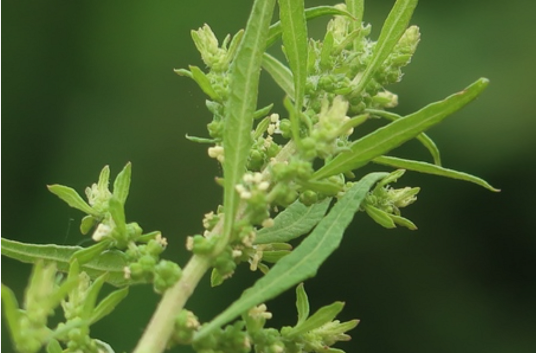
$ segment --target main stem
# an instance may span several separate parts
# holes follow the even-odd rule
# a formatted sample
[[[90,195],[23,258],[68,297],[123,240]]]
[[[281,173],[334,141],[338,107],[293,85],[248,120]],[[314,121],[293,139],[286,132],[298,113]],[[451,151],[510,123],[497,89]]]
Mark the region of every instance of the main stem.
[[[160,353],[165,350],[170,337],[174,329],[174,321],[177,315],[184,306],[186,302],[203,276],[210,267],[210,258],[206,256],[193,255],[185,267],[181,278],[175,285],[165,292],[149,324],[133,353]]]
[[[183,270],[183,274],[179,281],[172,287],[165,292],[151,320],[133,353],[162,353],[166,347],[174,328],[174,320],[178,314],[182,309],[203,276],[211,268],[211,256],[203,256],[193,255]],[[295,144],[290,140],[275,158],[274,162],[279,162],[288,161],[292,155],[296,152]],[[221,234],[223,226],[221,219],[211,232],[211,235]],[[238,218],[242,217],[245,205],[242,204],[237,214]],[[263,171],[263,174],[269,174],[269,167]]]

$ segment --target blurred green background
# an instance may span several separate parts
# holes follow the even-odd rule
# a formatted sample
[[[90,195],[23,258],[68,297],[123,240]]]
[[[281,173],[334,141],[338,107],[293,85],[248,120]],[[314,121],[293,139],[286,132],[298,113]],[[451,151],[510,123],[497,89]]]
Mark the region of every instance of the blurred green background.
[[[484,0],[427,1],[422,0],[411,23],[420,25],[423,39],[402,83],[390,88],[400,95],[399,113],[408,113],[459,90],[483,75],[492,81],[482,98],[429,132],[442,150],[444,165],[483,177],[503,192],[495,194],[469,183],[407,173],[398,185],[422,186],[418,202],[403,213],[420,227],[418,231],[381,229],[363,214],[358,214],[342,245],[314,278],[306,282],[313,310],[338,299],[348,302],[341,319],[362,319],[350,342],[338,345],[348,352],[448,352],[527,353],[536,351],[536,159],[535,72],[536,54],[534,18],[536,2]],[[214,209],[222,198],[213,178],[221,172],[214,161],[207,158],[206,147],[186,141],[184,134],[204,136],[210,117],[204,106],[205,97],[191,80],[176,76],[171,69],[202,64],[188,33],[208,22],[220,38],[245,26],[251,0],[143,1],[2,1],[2,206],[2,237],[36,243],[79,244],[83,239],[77,229],[81,215],[47,192],[45,184],[62,183],[81,191],[96,180],[101,167],[109,163],[115,176],[127,161],[133,162],[133,181],[127,209],[127,219],[138,221],[146,231],[160,229],[171,243],[166,256],[185,264],[184,237],[201,231],[201,215]],[[110,343],[118,352],[131,351],[149,319],[158,298],[149,287],[133,287],[129,298],[118,307],[117,314],[104,319],[91,330],[94,336]],[[187,306],[206,322],[229,303],[258,276],[243,266],[231,281],[211,291],[205,279]],[[2,281],[15,290],[20,300],[31,267],[2,257]],[[268,323],[277,327],[295,322],[294,293],[290,292],[267,304],[276,317]],[[389,0],[367,1],[365,20],[373,24],[375,39],[393,1]],[[281,107],[282,93],[264,76],[259,106],[274,101]],[[396,151],[400,155],[429,158],[418,143],[411,142]],[[327,20],[314,20],[309,31],[319,37]],[[2,324],[2,350],[12,351],[8,335]],[[309,7],[323,2],[305,1]]]

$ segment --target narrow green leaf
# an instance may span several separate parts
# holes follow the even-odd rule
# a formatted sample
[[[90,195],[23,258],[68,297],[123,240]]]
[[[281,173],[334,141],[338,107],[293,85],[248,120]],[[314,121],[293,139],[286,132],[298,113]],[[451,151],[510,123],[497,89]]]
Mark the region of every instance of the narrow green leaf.
[[[331,199],[327,198],[321,202],[310,206],[306,206],[300,202],[296,201],[275,217],[273,226],[268,228],[263,228],[257,232],[255,243],[256,244],[284,243],[309,232],[324,216],[330,204]]]
[[[99,175],[99,178],[97,184],[98,190],[100,190],[101,194],[105,194],[107,190],[108,192],[109,190],[109,185],[110,169],[108,165],[105,165],[101,171]]]
[[[95,244],[88,247],[82,248],[74,253],[70,259],[71,262],[75,260],[81,265],[82,265],[90,261],[94,258],[98,257],[101,253],[108,249],[110,242],[105,240],[100,241],[100,242]]]
[[[114,196],[112,196],[109,201],[109,211],[115,224],[116,229],[122,234],[126,234],[126,220],[124,210],[124,205]]]
[[[305,87],[307,76],[308,48],[308,37],[304,5],[304,1],[288,0],[278,0],[280,19],[282,26],[282,37],[286,55],[289,63],[290,68],[293,74],[295,93],[295,106],[298,114],[300,114],[305,92]]]
[[[195,81],[205,94],[206,94],[213,100],[220,102],[222,101],[221,97],[217,94],[205,73],[197,66],[189,66],[190,70],[192,74],[192,79]]]
[[[109,274],[105,273],[97,278],[91,285],[86,293],[86,297],[85,298],[83,307],[80,315],[83,320],[89,320],[92,316],[97,301],[98,295],[102,287],[105,282],[108,275]]]
[[[69,277],[64,281],[63,281],[59,287],[54,292],[51,296],[47,297],[49,308],[55,308],[68,296],[70,292],[78,286],[80,282],[80,277]]]
[[[252,135],[255,140],[262,136],[265,133],[271,122],[271,121],[270,117],[266,117],[258,123],[256,128],[253,134]]]
[[[413,138],[457,111],[477,97],[487,86],[489,82],[486,78],[481,78],[464,90],[448,97],[442,101],[430,104],[418,111],[378,129],[371,133],[352,143],[350,152],[339,154],[328,164],[321,168],[313,174],[313,178],[320,179],[343,172],[356,169],[365,165],[373,159],[382,155],[399,146],[405,142]]]
[[[241,43],[237,50],[236,57],[231,65],[230,74],[232,79],[230,85],[230,93],[225,113],[224,148],[224,207],[225,211],[224,220],[223,240],[221,244],[226,245],[231,234],[235,217],[240,199],[235,187],[240,181],[245,171],[246,163],[252,143],[251,133],[254,113],[256,109],[261,62],[266,45],[266,39],[276,0],[255,0]]]
[[[52,185],[47,185],[48,190],[57,196],[65,202],[71,207],[75,208],[85,213],[98,217],[98,213],[82,199],[80,195],[72,188],[61,185],[56,184]]]
[[[253,117],[255,121],[256,120],[260,118],[266,117],[270,112],[274,105],[275,104],[270,104],[256,111],[255,112]]]
[[[132,163],[128,162],[121,172],[117,176],[114,182],[113,191],[113,195],[124,205],[128,197],[130,187],[131,179],[131,164]]]
[[[390,214],[391,219],[398,225],[408,228],[410,230],[417,230],[417,227],[413,222],[406,218],[399,216],[393,215],[395,214]]]
[[[272,56],[265,52],[263,56],[262,66],[270,75],[279,87],[292,99],[295,97],[294,80],[292,73],[288,67]]]
[[[325,306],[321,308],[317,311],[303,323],[299,324],[286,333],[286,336],[290,338],[307,333],[310,331],[320,327],[325,324],[332,321],[342,310],[344,306],[344,302],[336,302],[329,305]]]
[[[297,326],[303,323],[309,316],[309,312],[310,310],[308,297],[306,292],[304,288],[304,284],[300,283],[296,288],[296,305],[298,316]]]
[[[53,339],[48,342],[46,349],[47,353],[63,353],[63,350],[60,344],[57,340]]]
[[[35,263],[40,260],[51,261],[56,263],[58,271],[67,273],[69,269],[70,260],[73,254],[84,248],[77,246],[62,246],[54,244],[40,245],[42,244],[27,244],[3,238],[1,238],[1,251],[2,255],[15,259],[24,263]],[[124,268],[127,264],[123,252],[112,250],[101,254],[87,263],[81,266],[81,270],[85,271],[93,280],[106,272],[110,273],[107,282],[117,287],[122,287],[129,284],[138,283],[124,278]]]
[[[420,133],[422,134],[417,135],[416,139],[429,151],[432,157],[435,164],[440,166],[441,164],[440,152],[434,141],[430,137],[424,133]],[[375,115],[385,118],[391,121],[403,118],[400,115],[390,112],[382,110],[371,109],[367,109],[366,112]]]
[[[307,181],[300,182],[301,186],[309,190],[311,190],[327,195],[331,196],[335,196],[339,192],[341,191],[341,185],[327,180],[311,180]]]
[[[382,156],[372,159],[374,163],[385,165],[397,168],[401,168],[413,171],[429,174],[441,176],[449,178],[462,180],[474,183],[483,187],[491,191],[497,192],[501,189],[496,189],[484,180],[475,176],[465,173],[424,162],[409,160],[387,156]]]
[[[363,73],[356,75],[357,85],[355,89],[356,94],[361,92],[366,86],[370,79],[389,55],[398,41],[405,31],[408,25],[414,10],[417,4],[418,0],[397,0],[384,23],[378,40],[373,50],[372,58],[369,64]]]
[[[397,228],[396,227],[394,220],[392,219],[388,213],[373,206],[369,205],[368,204],[365,208],[366,213],[377,223],[383,227],[389,229]]]
[[[1,286],[1,295],[3,306],[3,314],[5,318],[15,344],[19,343],[21,341],[20,318],[21,314],[19,310],[19,306],[15,295],[11,289],[2,283]]]
[[[213,144],[217,142],[217,140],[215,139],[198,137],[194,136],[191,136],[187,134],[186,133],[185,138],[193,142],[200,143]]]
[[[305,16],[306,20],[311,20],[319,17],[333,15],[340,15],[345,16],[352,17],[352,15],[346,11],[337,8],[332,6],[320,6],[316,7],[305,9]],[[267,47],[271,46],[278,40],[282,33],[282,26],[280,21],[275,22],[271,27],[270,25],[267,42]]]
[[[379,180],[389,174],[386,173],[373,173],[367,175],[348,190],[345,194],[335,205],[326,217],[321,221],[310,235],[289,255],[280,260],[267,274],[256,282],[252,287],[245,291],[242,296],[218,316],[199,331],[193,341],[197,341],[254,306],[273,298],[289,288],[306,279],[315,275],[318,268],[339,245],[345,229],[350,223],[355,213],[371,187]]]
[[[272,251],[263,251],[263,255],[262,259],[264,262],[271,263],[275,263],[291,253],[289,250],[274,250]]]
[[[324,37],[324,38],[320,55],[320,66],[325,69],[331,68],[329,67],[332,66],[332,62],[331,57],[334,44],[334,40],[333,33],[332,31],[327,31]]]
[[[93,312],[90,318],[90,324],[94,324],[112,312],[119,303],[127,296],[129,291],[129,286],[115,291],[111,293],[99,303]]]

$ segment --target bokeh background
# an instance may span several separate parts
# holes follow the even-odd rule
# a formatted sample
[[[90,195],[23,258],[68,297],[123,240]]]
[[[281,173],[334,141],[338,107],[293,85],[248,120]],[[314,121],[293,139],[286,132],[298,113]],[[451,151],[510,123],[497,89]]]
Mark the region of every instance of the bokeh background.
[[[536,1],[465,0],[437,1],[421,1],[412,21],[422,27],[422,41],[402,83],[390,88],[400,95],[399,113],[408,113],[459,90],[483,75],[492,82],[480,99],[429,132],[442,150],[444,165],[481,176],[503,191],[497,195],[472,184],[409,173],[398,184],[423,187],[418,201],[403,213],[419,225],[419,231],[381,229],[363,214],[358,214],[342,245],[314,278],[306,282],[313,310],[338,299],[348,302],[341,319],[362,319],[350,342],[338,345],[348,352],[448,352],[527,353],[536,351],[536,122],[535,109],[536,55],[534,19]],[[188,256],[183,249],[185,237],[201,230],[201,216],[221,203],[221,190],[213,183],[220,170],[206,155],[206,147],[185,140],[185,133],[203,136],[210,117],[204,106],[205,97],[191,80],[176,76],[171,69],[202,64],[188,33],[208,22],[220,38],[245,26],[251,0],[143,1],[2,1],[2,237],[36,243],[78,244],[84,240],[77,229],[81,215],[47,192],[45,184],[60,183],[82,190],[95,181],[102,166],[110,164],[114,176],[128,160],[133,163],[133,181],[127,209],[127,219],[138,221],[146,231],[160,229],[171,243],[165,255],[184,264]],[[154,310],[158,296],[144,286],[135,288],[114,314],[94,326],[93,335],[111,344],[118,352],[131,351]],[[206,277],[187,306],[203,320],[210,320],[258,276],[242,267],[234,279],[211,291]],[[15,290],[20,301],[31,267],[2,257],[2,281]],[[292,291],[267,304],[276,317],[268,323],[277,328],[295,321],[294,296]],[[373,24],[375,39],[393,1],[389,0],[367,1],[365,20]],[[281,108],[282,94],[264,75],[259,106],[273,101]],[[410,142],[396,153],[428,158],[419,144]],[[309,31],[319,37],[327,20],[314,20]],[[2,350],[13,350],[3,323]],[[310,7],[322,1],[306,1]]]

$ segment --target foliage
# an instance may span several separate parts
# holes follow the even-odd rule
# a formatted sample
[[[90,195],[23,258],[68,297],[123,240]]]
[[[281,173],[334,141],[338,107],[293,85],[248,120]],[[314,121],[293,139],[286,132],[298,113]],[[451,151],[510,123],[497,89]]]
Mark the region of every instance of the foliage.
[[[175,72],[194,80],[208,97],[206,104],[214,119],[207,127],[209,137],[186,136],[193,142],[210,144],[207,154],[222,165],[223,204],[203,218],[204,233],[186,237],[186,247],[193,255],[183,270],[175,262],[159,259],[168,242],[159,231],[145,233],[136,222],[127,222],[124,207],[128,197],[131,178],[130,163],[118,174],[110,191],[110,169],[105,165],[95,184],[85,190],[86,202],[74,189],[60,185],[49,185],[49,190],[70,206],[85,213],[80,226],[81,234],[91,234],[95,244],[85,248],[71,246],[24,244],[2,238],[2,255],[35,264],[21,309],[11,289],[2,284],[2,303],[15,348],[22,353],[38,352],[45,345],[48,352],[114,352],[109,345],[90,336],[90,326],[110,313],[127,296],[129,286],[149,282],[162,299],[134,353],[161,352],[172,345],[191,345],[197,352],[343,352],[331,345],[351,338],[345,333],[357,326],[357,319],[342,323],[335,319],[345,305],[341,301],[326,305],[310,316],[308,299],[302,282],[315,275],[319,267],[338,247],[346,228],[357,211],[363,211],[384,228],[406,227],[414,231],[416,224],[401,215],[401,209],[415,202],[420,189],[416,187],[395,188],[391,186],[408,170],[468,181],[494,191],[499,191],[480,178],[441,166],[439,149],[424,132],[478,97],[489,82],[483,77],[457,93],[403,117],[386,110],[397,105],[399,97],[385,88],[401,80],[403,67],[408,65],[420,39],[419,27],[408,26],[417,0],[398,0],[385,21],[377,42],[369,38],[371,27],[363,23],[363,0],[347,0],[346,4],[305,9],[302,1],[278,0],[280,21],[270,25],[276,0],[255,0],[246,29],[219,42],[208,25],[190,33],[206,66],[206,70],[193,66]],[[260,278],[226,309],[209,322],[201,324],[195,314],[185,309],[184,305],[205,273],[211,269],[211,285],[216,286],[229,279],[240,263],[248,263],[252,271],[261,270]],[[296,285],[298,319],[295,326],[278,329],[264,327],[272,316],[264,303]],[[262,68],[268,72],[286,95],[284,101],[285,113],[271,113],[273,105],[257,109],[259,77]],[[408,160],[385,155],[405,142],[415,138],[430,152],[432,162]],[[307,32],[307,21],[321,16],[333,16],[322,40],[309,39]],[[386,118],[390,123],[356,139],[353,131],[373,118]],[[371,162],[401,169],[368,174],[356,179],[362,167]],[[47,319],[61,305],[65,319],[55,328],[47,327]],[[265,51],[278,40],[282,40],[285,63]],[[105,281],[119,288],[98,302],[97,297]],[[289,241],[308,234],[294,250]]]

